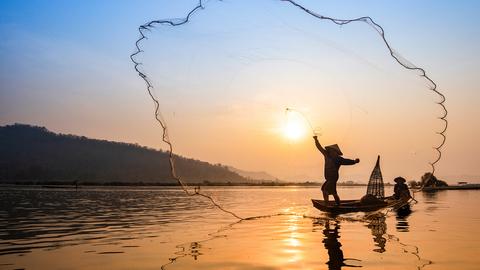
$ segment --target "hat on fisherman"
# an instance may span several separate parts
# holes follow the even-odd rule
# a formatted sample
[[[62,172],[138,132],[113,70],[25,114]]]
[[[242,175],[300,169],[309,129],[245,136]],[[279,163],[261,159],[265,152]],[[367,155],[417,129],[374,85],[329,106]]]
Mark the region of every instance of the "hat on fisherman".
[[[407,181],[402,177],[396,177],[394,180],[394,182],[399,183],[404,183]]]
[[[331,149],[336,151],[339,155],[343,155],[343,154],[338,145],[337,144],[333,144],[333,145],[326,146],[325,149],[327,150]]]

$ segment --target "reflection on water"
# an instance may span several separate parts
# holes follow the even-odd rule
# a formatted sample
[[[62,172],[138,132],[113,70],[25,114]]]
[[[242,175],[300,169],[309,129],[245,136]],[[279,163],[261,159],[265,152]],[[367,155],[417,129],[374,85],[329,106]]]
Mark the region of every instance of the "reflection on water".
[[[403,207],[397,210],[396,213],[396,230],[399,232],[407,232],[409,231],[409,227],[408,218],[412,212],[411,207],[408,205],[407,207]]]
[[[438,195],[443,192],[434,191],[430,191],[426,192],[422,192],[421,194],[424,200],[424,203],[428,205],[427,207],[427,211],[429,214],[437,210],[442,205],[439,205],[438,200]]]
[[[373,249],[374,252],[382,253],[385,252],[385,247],[387,240],[384,236],[385,235],[387,231],[386,218],[383,214],[379,214],[368,218],[367,223],[368,221],[368,223],[367,227],[371,229],[371,233],[374,237],[373,239],[377,248]]]
[[[452,268],[475,269],[478,264],[479,238],[475,232],[480,224],[480,216],[473,205],[478,205],[478,193],[458,192],[422,195],[410,211],[365,216],[356,214],[329,217],[311,207],[309,199],[321,195],[316,188],[211,188],[207,190],[226,206],[245,217],[273,213],[283,213],[270,217],[258,218],[239,222],[224,215],[201,199],[186,198],[180,190],[173,188],[86,188],[77,190],[3,187],[0,191],[0,269],[214,269],[339,269],[351,267],[360,267],[367,269],[410,269],[419,269],[427,266],[433,269],[447,269]],[[341,189],[345,197],[360,197],[364,189]]]
[[[142,192],[141,196],[136,196],[135,192],[124,190],[114,192],[106,191],[88,191],[88,193],[82,191],[18,190],[10,190],[2,193],[2,218],[0,226],[2,244],[0,248],[0,255],[24,253],[30,252],[34,249],[46,249],[51,250],[58,249],[64,246],[87,244],[94,246],[107,245],[119,245],[122,241],[140,238],[149,238],[156,237],[155,231],[144,229],[149,227],[176,221],[175,214],[165,207],[165,200],[174,200],[176,196],[166,196],[158,197],[158,193]],[[187,203],[176,202],[178,210],[187,212],[192,210],[192,206]]]
[[[350,259],[345,259],[343,253],[341,249],[341,244],[339,241],[340,235],[339,237],[340,222],[336,221],[327,220],[325,223],[325,227],[323,233],[325,237],[323,241],[325,248],[328,252],[329,259],[327,263],[329,269],[334,270],[340,269],[344,266],[349,267],[362,267],[355,265],[351,265],[346,262],[347,260],[354,261],[361,261],[361,260],[349,258]]]
[[[427,192],[422,192],[421,195],[423,196],[425,203],[435,203],[437,201],[438,197],[439,191],[425,191]]]

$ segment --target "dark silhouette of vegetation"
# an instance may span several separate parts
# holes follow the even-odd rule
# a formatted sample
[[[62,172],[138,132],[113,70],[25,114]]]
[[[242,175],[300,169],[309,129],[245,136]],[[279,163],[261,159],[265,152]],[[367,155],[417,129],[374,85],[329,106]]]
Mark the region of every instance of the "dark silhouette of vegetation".
[[[428,172],[429,173],[425,173],[421,178],[421,186],[426,187],[447,187],[448,185],[445,181],[437,179],[432,173]]]
[[[420,181],[418,181],[412,180],[408,182],[410,187],[414,188],[425,187],[446,187],[450,186],[444,181],[439,179],[431,173],[427,172],[422,176]]]
[[[114,183],[118,184],[127,183],[150,184],[154,183],[163,184],[175,184],[174,179],[171,177],[168,158],[168,152],[157,150],[133,144],[86,138],[82,136],[59,134],[54,133],[42,127],[20,124],[0,127],[0,183],[74,183],[85,184]],[[178,174],[188,183],[201,183],[205,181],[223,183],[231,183],[248,182],[248,180],[236,173],[229,170],[226,165],[214,164],[179,156],[175,156],[175,162]]]

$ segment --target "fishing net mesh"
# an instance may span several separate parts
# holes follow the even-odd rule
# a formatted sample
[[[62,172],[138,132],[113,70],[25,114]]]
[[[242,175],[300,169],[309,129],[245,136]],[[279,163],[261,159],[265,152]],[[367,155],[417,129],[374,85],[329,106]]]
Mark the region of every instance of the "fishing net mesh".
[[[135,52],[130,55],[131,60],[137,73],[146,84],[146,89],[155,106],[155,118],[163,130],[162,141],[167,144],[170,160],[170,167],[172,176],[189,196],[202,196],[209,200],[217,207],[221,210],[239,219],[245,219],[232,212],[225,209],[221,206],[209,195],[202,193],[199,188],[192,189],[177,175],[174,164],[173,146],[168,135],[168,130],[166,122],[161,114],[159,101],[155,96],[153,91],[154,87],[146,73],[141,68],[141,60],[137,58],[143,51],[143,43],[147,38],[147,34],[154,28],[160,26],[166,26],[175,27],[183,25],[189,22],[191,18],[196,12],[204,9],[204,0],[199,0],[197,4],[182,19],[164,20],[153,20],[139,26],[138,29],[140,36],[135,43]],[[386,39],[384,29],[371,18],[367,16],[350,19],[340,19],[329,17],[319,14],[292,0],[284,0],[279,2],[288,3],[299,9],[305,13],[319,20],[328,21],[341,26],[356,22],[363,23],[371,27],[377,32],[387,49],[389,54],[395,61],[406,69],[415,72],[425,80],[430,90],[434,92],[440,98],[436,102],[441,108],[442,114],[438,117],[443,123],[443,128],[436,133],[441,137],[440,142],[434,146],[438,156],[430,163],[432,176],[434,175],[436,167],[435,166],[440,160],[442,156],[442,149],[446,140],[446,132],[448,125],[447,118],[447,110],[445,106],[445,96],[438,90],[435,82],[428,76],[423,68],[416,66],[404,58],[394,50]],[[378,159],[377,163],[371,175],[367,190],[367,194],[371,194],[379,198],[384,197],[384,188],[382,176],[379,165]]]

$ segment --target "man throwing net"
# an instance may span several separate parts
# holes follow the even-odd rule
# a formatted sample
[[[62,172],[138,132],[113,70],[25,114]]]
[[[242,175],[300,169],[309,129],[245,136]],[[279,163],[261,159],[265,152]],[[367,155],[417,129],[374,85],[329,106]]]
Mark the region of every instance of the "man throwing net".
[[[330,145],[323,148],[319,141],[317,136],[313,136],[317,149],[323,154],[325,161],[324,176],[326,181],[322,186],[322,191],[325,203],[329,204],[328,203],[329,199],[329,195],[333,195],[334,198],[337,205],[341,204],[340,203],[340,199],[337,193],[336,187],[339,176],[339,170],[341,165],[353,165],[360,162],[358,158],[354,160],[348,159],[342,157],[343,154],[337,144]]]

